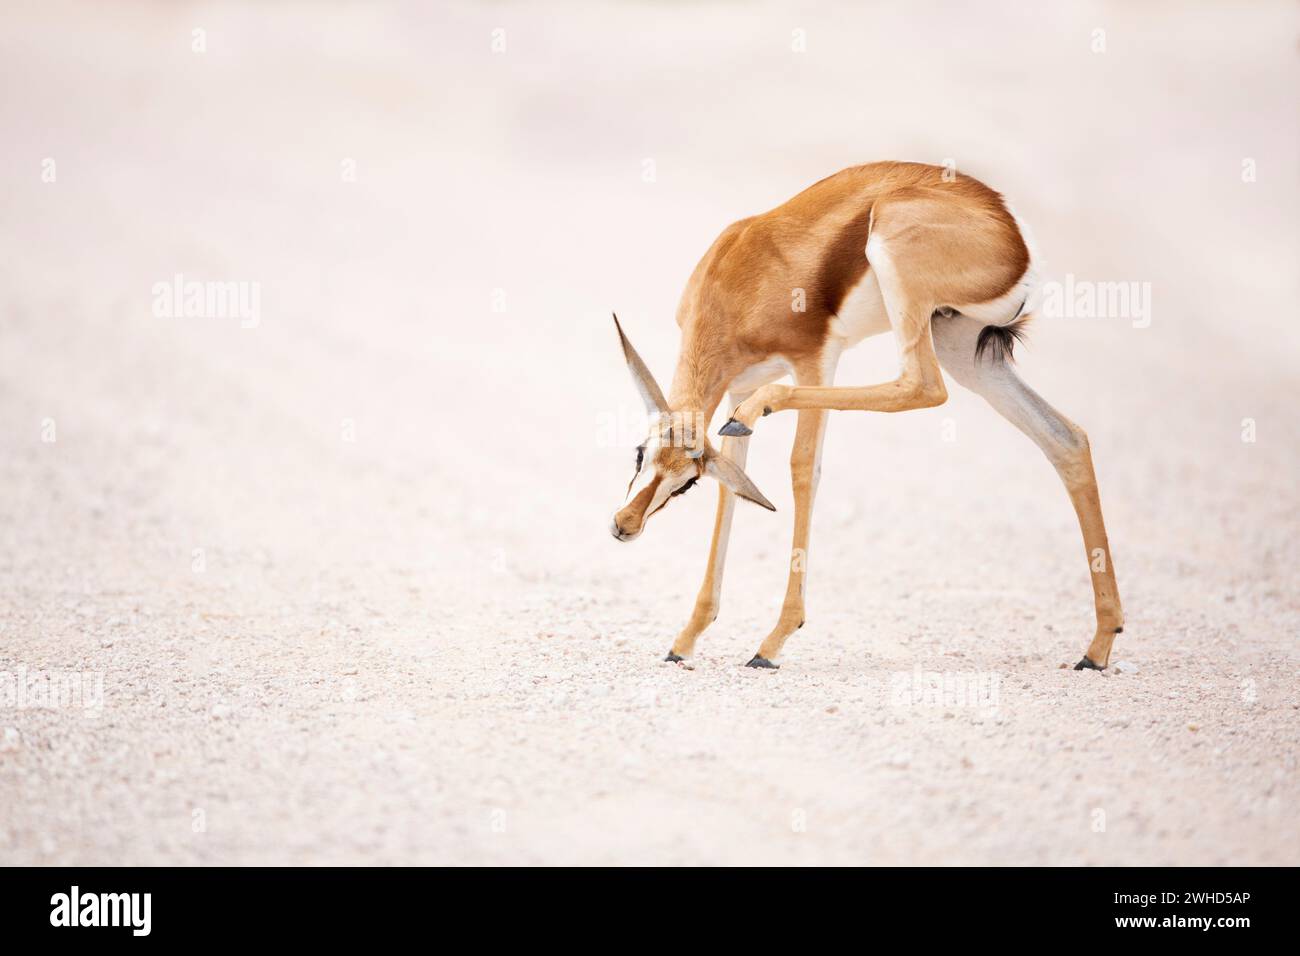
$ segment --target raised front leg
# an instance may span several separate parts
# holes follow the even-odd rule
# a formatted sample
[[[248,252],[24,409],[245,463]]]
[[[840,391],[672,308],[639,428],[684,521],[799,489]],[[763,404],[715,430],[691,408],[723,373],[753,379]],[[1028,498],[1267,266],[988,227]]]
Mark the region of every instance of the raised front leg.
[[[922,292],[909,289],[899,278],[883,247],[873,260],[883,299],[900,353],[900,374],[894,381],[865,387],[834,387],[827,384],[765,385],[736,407],[731,418],[720,430],[721,435],[749,435],[760,417],[788,409],[803,410],[821,409],[896,412],[936,406],[946,401],[947,393],[931,336],[930,319],[934,309],[933,299]]]
[[[758,418],[783,410],[854,410],[894,412],[933,407],[946,402],[947,394],[936,361],[933,376],[906,374],[892,382],[863,387],[812,387],[777,385],[766,386],[745,402],[739,405],[731,418],[719,432],[724,435],[749,435]]]
[[[692,655],[699,635],[716,619],[720,605],[720,591],[736,499],[735,495],[719,482],[719,495],[709,556],[705,574],[691,617],[677,637],[665,661],[680,661]],[[748,438],[727,437],[721,444],[721,453],[743,468],[746,462]]]
[[[787,588],[779,619],[747,666],[774,669],[780,665],[774,663],[788,637],[804,625],[808,553],[812,514],[816,490],[820,475],[820,456],[828,413],[822,410],[805,410],[800,412],[791,459],[791,471],[795,513],[793,539]]]

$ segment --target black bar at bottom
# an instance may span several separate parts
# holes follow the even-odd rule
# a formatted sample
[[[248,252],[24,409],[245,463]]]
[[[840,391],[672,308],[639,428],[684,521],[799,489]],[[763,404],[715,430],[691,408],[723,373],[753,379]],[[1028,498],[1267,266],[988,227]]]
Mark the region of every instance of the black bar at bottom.
[[[0,930],[6,942],[58,943],[60,936],[95,945],[114,941],[144,946],[146,940],[212,944],[280,942],[300,945],[370,943],[427,932],[469,931],[484,945],[515,935],[535,946],[559,932],[614,947],[629,943],[698,941],[717,934],[731,943],[776,929],[849,933],[849,939],[903,933],[924,941],[991,939],[1033,942],[1099,937],[1186,942],[1199,938],[1218,945],[1271,938],[1288,928],[1293,869],[823,869],[819,870],[207,869],[32,868],[0,870]],[[607,936],[611,927],[621,927],[625,942]]]

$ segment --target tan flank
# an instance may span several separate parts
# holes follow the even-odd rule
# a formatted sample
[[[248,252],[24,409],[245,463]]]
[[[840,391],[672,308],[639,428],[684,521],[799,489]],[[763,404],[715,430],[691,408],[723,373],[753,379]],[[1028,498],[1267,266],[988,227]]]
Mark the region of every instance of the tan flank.
[[[749,664],[773,668],[786,639],[805,622],[805,586],[810,524],[828,409],[896,412],[941,405],[947,398],[945,376],[970,389],[1037,443],[1058,470],[1078,515],[1094,588],[1096,632],[1079,667],[1105,668],[1123,618],[1086,434],[1025,385],[1011,366],[1011,350],[1035,309],[1038,285],[1030,250],[1019,225],[999,194],[968,176],[928,165],[886,162],[853,167],[822,180],[773,210],[728,226],[696,266],[678,306],[681,348],[667,398],[619,326],[625,359],[655,425],[639,452],[642,462],[610,530],[619,541],[636,538],[650,516],[704,475],[719,480],[720,492],[707,571],[692,614],[670,649],[670,661],[690,656],[700,633],[716,618],[735,497],[743,497],[775,511],[744,471],[748,437],[761,416],[796,409],[799,416],[791,462],[795,507],[792,563],[781,615]],[[866,386],[833,386],[839,355],[869,336],[892,331],[900,354],[900,374],[892,381]],[[704,431],[726,394],[734,411],[721,430],[721,449],[715,449]],[[775,384],[789,374],[794,384]]]

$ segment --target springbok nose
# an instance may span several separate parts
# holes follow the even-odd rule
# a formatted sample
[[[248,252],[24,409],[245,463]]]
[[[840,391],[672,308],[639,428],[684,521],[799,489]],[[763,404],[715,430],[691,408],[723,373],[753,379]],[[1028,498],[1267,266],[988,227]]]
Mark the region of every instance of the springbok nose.
[[[625,540],[625,534],[619,525],[616,519],[611,522],[610,533],[619,541]]]

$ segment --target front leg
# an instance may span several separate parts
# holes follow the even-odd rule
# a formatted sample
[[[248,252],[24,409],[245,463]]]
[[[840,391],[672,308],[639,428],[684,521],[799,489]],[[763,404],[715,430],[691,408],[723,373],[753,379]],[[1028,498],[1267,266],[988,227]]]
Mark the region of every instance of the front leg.
[[[737,406],[731,418],[720,430],[721,435],[748,436],[760,417],[788,409],[816,409],[896,412],[937,406],[945,403],[947,395],[931,335],[930,318],[934,307],[922,297],[907,297],[900,289],[885,296],[900,353],[900,375],[895,381],[864,387],[837,387],[820,385],[766,385]]]
[[[808,552],[813,505],[820,474],[820,456],[827,418],[825,410],[801,410],[790,462],[795,512],[793,539],[787,588],[778,622],[762,643],[757,653],[748,663],[749,667],[778,668],[774,662],[787,638],[804,624]]]
[[[737,405],[730,419],[722,427],[718,433],[724,436],[746,436],[752,433],[753,426],[759,418],[786,408],[789,395],[793,390],[790,386],[779,384],[769,384],[758,389],[747,399]]]
[[[749,435],[758,419],[772,413],[792,409],[862,410],[888,412],[897,412],[937,406],[946,402],[947,394],[935,359],[932,372],[905,374],[891,382],[867,387],[766,386],[737,407],[731,418],[718,432],[723,436]]]
[[[716,619],[720,605],[720,592],[736,497],[729,489],[719,483],[719,495],[712,540],[706,572],[691,617],[674,642],[665,661],[680,661],[692,655],[699,635]],[[743,468],[747,457],[748,438],[727,437],[721,444],[721,453]]]

